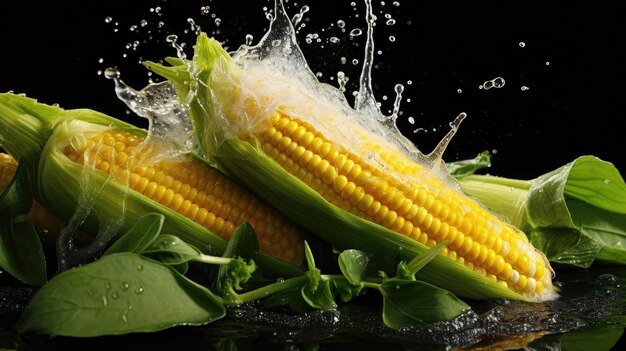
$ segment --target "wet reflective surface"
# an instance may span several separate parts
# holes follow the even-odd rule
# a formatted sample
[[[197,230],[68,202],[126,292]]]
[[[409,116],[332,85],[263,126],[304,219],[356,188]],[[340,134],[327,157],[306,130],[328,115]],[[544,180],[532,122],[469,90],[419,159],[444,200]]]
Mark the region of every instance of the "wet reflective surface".
[[[626,268],[598,267],[590,270],[560,270],[555,280],[562,293],[559,299],[550,303],[532,304],[500,300],[471,302],[473,310],[451,321],[421,327],[393,330],[384,327],[380,315],[380,297],[374,294],[364,296],[354,303],[341,306],[338,310],[300,314],[278,310],[261,310],[258,305],[248,305],[229,310],[226,318],[213,324],[200,327],[180,327],[159,333],[85,339],[61,338],[48,339],[36,336],[19,337],[12,329],[13,324],[35,290],[22,287],[1,285],[0,290],[0,349],[34,350],[137,349],[169,350],[175,349],[230,350],[377,350],[447,350],[454,349],[489,350],[516,349],[537,350],[600,350],[619,349],[615,344],[621,336],[626,324]]]

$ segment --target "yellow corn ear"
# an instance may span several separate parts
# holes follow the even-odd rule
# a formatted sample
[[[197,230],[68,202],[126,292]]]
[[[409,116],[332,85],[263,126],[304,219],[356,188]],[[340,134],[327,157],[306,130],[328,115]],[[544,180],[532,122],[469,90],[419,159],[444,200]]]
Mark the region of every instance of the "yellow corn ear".
[[[251,189],[302,226],[340,248],[355,248],[410,259],[445,239],[448,243],[441,254],[419,272],[420,278],[465,297],[476,298],[502,297],[531,300],[544,300],[556,297],[551,282],[551,268],[543,255],[531,245],[523,233],[498,218],[433,175],[430,170],[415,162],[382,137],[372,133],[354,117],[341,116],[343,107],[332,106],[315,91],[299,81],[253,64],[240,66],[234,63],[218,42],[201,33],[195,47],[194,62],[184,64],[174,61],[172,68],[146,61],[147,67],[175,83],[182,99],[190,102],[190,111],[200,145],[206,153],[213,155],[226,170],[242,184]],[[197,71],[188,72],[187,67],[198,67]]]
[[[258,237],[261,251],[298,265],[303,259],[303,241],[298,227],[247,191],[216,170],[194,159],[179,161],[163,161],[153,162],[154,146],[144,142],[144,138],[125,131],[112,130],[96,134],[88,139],[86,143],[77,143],[66,146],[63,152],[69,159],[82,165],[87,158],[96,169],[111,175],[119,182],[128,182],[129,188],[199,224],[227,240],[238,226],[246,220],[252,225]]]

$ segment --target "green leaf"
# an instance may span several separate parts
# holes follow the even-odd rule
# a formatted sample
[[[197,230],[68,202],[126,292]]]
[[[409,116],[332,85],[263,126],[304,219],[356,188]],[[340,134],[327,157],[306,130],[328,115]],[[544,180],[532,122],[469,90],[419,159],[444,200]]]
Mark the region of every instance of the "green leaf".
[[[140,218],[130,230],[129,230],[109,247],[109,248],[104,255],[121,252],[131,252],[139,254],[143,252],[158,236],[162,228],[164,221],[164,215],[157,213],[149,213]]]
[[[597,326],[590,328],[585,328],[564,334],[561,338],[561,350],[574,351],[585,351],[589,350],[600,351],[610,351],[617,344],[624,331],[624,327],[614,326]]]
[[[142,253],[142,255],[169,265],[179,265],[201,257],[202,255],[201,251],[189,244],[188,244],[176,236],[168,234],[160,234]]]
[[[452,319],[470,308],[469,306],[448,291],[438,288],[430,284],[420,281],[413,281],[397,279],[388,279],[381,284],[380,289],[383,299],[383,320],[386,326],[394,329],[443,321]]]
[[[339,256],[338,261],[341,272],[351,285],[359,285],[365,276],[370,259],[371,254],[358,250],[351,249],[343,251]]]
[[[359,295],[363,288],[363,283],[355,284],[350,283],[352,282],[341,280],[332,280],[332,287],[335,292],[339,293],[340,298],[344,302],[348,302],[355,297]]]
[[[482,169],[491,167],[491,155],[488,151],[484,151],[480,153],[474,158],[447,163],[446,164],[449,173],[454,177],[458,179],[466,177],[473,174],[477,171]]]
[[[301,289],[301,293],[303,298],[312,308],[325,310],[328,309],[336,308],[336,305],[332,291],[330,281],[322,277],[320,270],[315,267],[315,262],[313,254],[307,242],[305,240],[305,254],[309,269],[305,274],[307,282]]]
[[[570,228],[537,228],[531,230],[528,234],[530,240],[533,245],[544,253],[550,262],[575,266],[583,268],[588,268],[593,262],[598,253],[601,249],[602,245],[584,235],[576,229]]]
[[[53,279],[38,292],[24,311],[17,325],[19,333],[30,332],[63,336],[84,337],[158,331],[178,325],[197,325],[206,324],[223,317],[225,313],[225,309],[220,300],[207,289],[193,282],[166,266],[154,261],[132,253],[118,253],[105,256],[99,260],[79,268],[71,269],[60,274]]]
[[[47,280],[45,255],[38,235],[32,224],[26,221],[25,216],[30,210],[33,200],[28,175],[26,168],[26,163],[20,163],[11,182],[0,196],[0,267],[16,278],[25,283],[38,286],[43,285]]]

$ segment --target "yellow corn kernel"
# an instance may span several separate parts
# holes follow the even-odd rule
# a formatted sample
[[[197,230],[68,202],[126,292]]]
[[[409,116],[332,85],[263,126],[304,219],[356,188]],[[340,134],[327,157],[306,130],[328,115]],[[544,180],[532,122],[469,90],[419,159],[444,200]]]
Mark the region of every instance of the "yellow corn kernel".
[[[193,160],[179,162],[161,161],[152,164],[150,147],[143,144],[144,139],[127,132],[100,133],[90,139],[85,149],[66,148],[65,153],[71,160],[91,159],[99,170],[111,174],[118,182],[128,182],[129,188],[183,215],[226,239],[230,237],[236,227],[245,220],[249,221],[259,238],[261,250],[293,263],[300,263],[303,259],[303,241],[296,226],[287,219],[214,169]],[[271,129],[266,133],[276,145],[288,146],[291,142],[290,137],[283,137],[280,132],[270,133]],[[330,164],[319,156],[309,151],[310,159],[314,157],[321,163]],[[325,176],[334,178],[333,174]],[[288,123],[281,125],[286,128]],[[256,225],[262,222],[266,225]],[[285,247],[289,250],[280,249]]]

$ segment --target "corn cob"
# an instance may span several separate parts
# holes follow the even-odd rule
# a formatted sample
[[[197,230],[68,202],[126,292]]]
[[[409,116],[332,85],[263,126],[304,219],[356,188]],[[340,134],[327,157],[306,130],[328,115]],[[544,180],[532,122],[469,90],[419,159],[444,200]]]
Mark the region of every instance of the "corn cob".
[[[152,70],[177,84],[178,92],[187,102],[192,92],[190,110],[202,149],[213,155],[230,174],[309,230],[341,247],[357,248],[410,258],[443,240],[449,241],[441,256],[421,272],[422,278],[463,296],[474,298],[503,297],[533,300],[543,300],[555,297],[551,282],[551,269],[546,259],[528,241],[525,235],[452,188],[382,138],[370,132],[354,120],[343,118],[337,108],[329,107],[306,88],[278,75],[265,75],[265,71],[244,70],[235,64],[217,42],[201,34],[196,45],[193,64],[169,60],[174,66],[168,67],[150,62],[145,64]],[[341,128],[351,133],[342,139]],[[197,68],[193,73],[187,72],[188,67]]]
[[[167,158],[167,149],[162,144],[143,142],[147,132],[92,110],[64,110],[38,103],[34,100],[11,94],[1,94],[0,99],[0,119],[6,127],[0,134],[0,145],[15,155],[40,154],[39,162],[34,174],[38,174],[35,190],[38,198],[61,218],[71,218],[76,208],[81,187],[100,189],[92,203],[92,212],[85,225],[93,232],[97,232],[98,222],[121,216],[122,202],[125,198],[125,220],[121,230],[127,229],[146,212],[157,212],[165,214],[164,232],[174,233],[205,251],[218,254],[225,249],[225,241],[239,224],[247,219],[256,230],[262,251],[273,255],[263,253],[255,260],[270,273],[288,276],[300,273],[299,269],[283,261],[298,264],[303,260],[303,242],[298,227],[196,156],[186,156],[183,160]],[[88,172],[89,184],[81,183],[82,172]]]
[[[53,243],[55,238],[60,232],[63,226],[62,220],[61,221],[42,206],[37,201],[33,201],[31,209],[27,215],[27,219],[32,223],[42,239],[49,243]],[[0,194],[4,191],[14,177],[18,164],[16,160],[8,154],[0,153]]]

